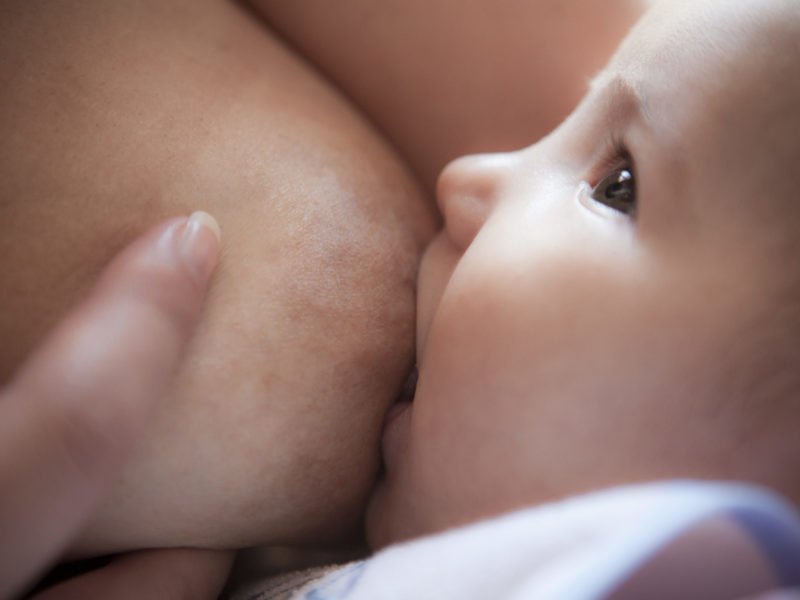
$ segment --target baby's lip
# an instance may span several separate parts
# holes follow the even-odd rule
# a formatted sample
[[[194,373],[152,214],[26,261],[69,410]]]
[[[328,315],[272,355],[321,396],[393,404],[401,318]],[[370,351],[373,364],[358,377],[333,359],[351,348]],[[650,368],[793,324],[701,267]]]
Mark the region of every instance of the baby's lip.
[[[384,419],[384,423],[383,427],[385,432],[386,430],[391,424],[394,421],[411,406],[411,402],[397,402],[391,406]]]
[[[418,367],[415,365],[408,374],[397,402],[412,402],[414,398],[418,380]]]
[[[381,444],[382,462],[382,471],[381,477],[385,477],[392,463],[397,460],[398,453],[402,453],[404,444],[403,440],[408,434],[410,410],[412,406],[417,386],[418,370],[416,365],[409,373],[395,403],[389,408],[384,419]]]
[[[428,247],[423,255],[419,270],[417,293],[417,315],[416,338],[417,355],[418,361],[422,360],[429,333],[445,291],[461,258],[462,254],[450,240],[445,232],[441,232]]]
[[[404,383],[403,387],[394,404],[389,409],[384,420],[384,429],[403,412],[410,406],[414,399],[418,377],[418,369],[415,365],[409,373]]]

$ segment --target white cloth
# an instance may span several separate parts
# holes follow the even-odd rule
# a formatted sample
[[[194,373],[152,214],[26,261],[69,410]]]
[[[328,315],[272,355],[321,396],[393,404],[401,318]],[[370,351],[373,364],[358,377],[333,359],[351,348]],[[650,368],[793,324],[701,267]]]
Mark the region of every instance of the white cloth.
[[[614,488],[519,511],[457,529],[390,547],[365,560],[337,567],[293,573],[269,580],[234,595],[235,600],[410,600],[438,599],[479,600],[677,598],[737,598],[780,587],[800,586],[800,522],[794,508],[767,491],[743,485],[675,481]]]

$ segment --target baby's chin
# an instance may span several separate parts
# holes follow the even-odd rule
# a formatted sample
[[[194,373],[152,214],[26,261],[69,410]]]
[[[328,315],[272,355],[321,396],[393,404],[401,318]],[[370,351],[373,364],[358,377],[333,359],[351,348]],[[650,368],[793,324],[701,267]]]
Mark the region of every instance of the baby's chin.
[[[391,475],[387,477],[386,473],[382,473],[372,492],[367,509],[365,523],[365,533],[368,546],[374,551],[380,550],[392,544],[404,541],[430,533],[429,529],[415,521],[416,513],[408,506],[411,494],[397,494],[398,487],[397,482]]]
[[[387,496],[388,492],[386,488],[387,484],[385,480],[381,480],[376,484],[369,502],[366,515],[366,523],[365,530],[367,543],[373,551],[377,551],[391,544],[395,541],[386,511]]]

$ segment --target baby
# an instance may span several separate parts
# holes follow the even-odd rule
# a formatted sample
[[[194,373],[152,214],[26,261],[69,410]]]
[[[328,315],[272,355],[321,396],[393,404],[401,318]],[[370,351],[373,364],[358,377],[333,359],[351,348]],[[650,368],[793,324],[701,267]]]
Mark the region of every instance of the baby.
[[[378,549],[517,509],[614,486],[664,479],[739,480],[767,486],[800,503],[800,439],[796,432],[800,410],[798,290],[800,152],[800,5],[794,0],[683,0],[658,4],[635,27],[574,113],[547,138],[519,152],[470,156],[451,162],[438,179],[438,201],[446,226],[425,252],[419,278],[417,329],[418,384],[413,402],[398,403],[387,414],[383,438],[384,475],[371,500],[367,528],[372,547]],[[414,581],[453,564],[454,545],[434,552],[438,539],[470,542],[463,530],[392,548],[363,564],[346,567],[303,591],[313,597],[366,598],[382,567],[385,576],[380,597],[407,597]],[[525,536],[545,538],[554,534],[545,518]],[[512,563],[520,553],[502,545],[500,565]],[[574,523],[561,521],[555,536],[568,536]],[[414,572],[414,553],[429,562]],[[424,597],[449,597],[420,587]],[[454,577],[469,577],[463,562]],[[635,491],[645,505],[653,498]],[[475,538],[488,530],[472,527]]]
[[[424,254],[419,281],[417,333],[418,384],[413,402],[397,403],[387,415],[383,440],[385,475],[372,497],[368,520],[369,542],[377,549],[516,509],[622,484],[668,479],[740,480],[769,486],[794,502],[800,501],[800,438],[796,433],[800,404],[797,373],[800,295],[797,287],[800,174],[800,5],[793,0],[748,1],[686,0],[658,5],[636,26],[575,112],[546,139],[519,152],[470,156],[453,161],[439,177],[438,199],[446,226]],[[319,592],[336,588],[344,598],[367,597],[360,567],[349,567],[326,579]],[[373,574],[392,556],[403,570],[402,545],[378,556]],[[416,552],[431,561],[436,537],[416,544]],[[386,598],[404,594],[385,584]]]
[[[634,29],[573,114],[545,140],[515,153],[469,156],[452,162],[439,177],[438,199],[446,225],[424,255],[419,282],[417,344],[419,380],[414,401],[393,408],[383,437],[385,475],[372,500],[367,524],[374,549],[514,509],[619,484],[671,478],[742,480],[770,486],[795,502],[800,501],[800,467],[798,347],[800,296],[797,288],[800,173],[800,4],[792,0],[726,2],[688,0],[659,4]]]

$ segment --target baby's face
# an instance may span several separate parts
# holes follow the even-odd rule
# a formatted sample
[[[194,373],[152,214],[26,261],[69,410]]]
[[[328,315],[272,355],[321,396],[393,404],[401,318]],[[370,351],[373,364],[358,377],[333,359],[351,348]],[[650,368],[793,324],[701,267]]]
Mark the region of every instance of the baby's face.
[[[746,478],[780,486],[780,474],[769,465],[787,466],[778,452],[795,453],[784,441],[792,439],[788,407],[766,409],[763,394],[746,385],[779,360],[780,306],[789,263],[773,214],[798,183],[797,105],[799,60],[780,45],[799,38],[781,29],[800,23],[796,2],[733,2],[685,0],[653,10],[631,34],[575,113],[553,134],[534,146],[511,154],[470,156],[453,162],[440,177],[438,192],[446,226],[423,257],[418,304],[418,386],[414,402],[387,424],[383,442],[386,475],[374,495],[368,522],[372,544],[378,546],[518,507],[598,487],[637,480],[676,477]],[[775,123],[794,111],[794,121]]]

